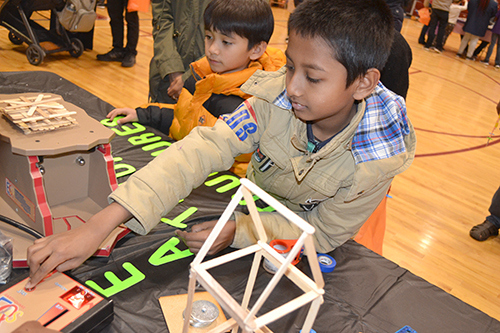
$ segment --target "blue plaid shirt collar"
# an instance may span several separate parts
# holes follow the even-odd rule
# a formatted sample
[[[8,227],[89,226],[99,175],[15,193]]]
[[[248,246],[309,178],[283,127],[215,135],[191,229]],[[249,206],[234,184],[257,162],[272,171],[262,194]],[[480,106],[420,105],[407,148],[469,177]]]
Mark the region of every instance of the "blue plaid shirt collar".
[[[285,88],[284,90],[273,102],[273,104],[279,107],[284,109],[291,110],[292,108],[292,104],[290,100],[287,95],[287,91]]]
[[[379,160],[387,158],[406,152],[406,148],[404,142],[404,136],[408,135],[410,132],[404,99],[390,91],[379,81],[373,93],[365,99],[366,105],[365,112],[357,128],[352,140],[351,148],[356,165],[357,164],[374,160]],[[282,109],[292,110],[292,105],[285,89],[272,103]]]
[[[357,128],[351,144],[352,151],[356,164],[369,161],[385,159],[406,152],[406,147],[404,141],[404,137],[410,134],[410,128],[407,116],[405,102],[403,98],[388,90],[380,81],[372,94],[365,99],[366,105],[364,115]]]

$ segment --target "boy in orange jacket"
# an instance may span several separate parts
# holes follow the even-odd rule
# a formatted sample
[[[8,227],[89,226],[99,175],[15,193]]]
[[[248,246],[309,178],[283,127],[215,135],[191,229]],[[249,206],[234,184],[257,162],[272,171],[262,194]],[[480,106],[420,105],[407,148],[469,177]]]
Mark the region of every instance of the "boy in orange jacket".
[[[192,75],[185,83],[176,105],[156,103],[143,105],[135,109],[129,108],[120,108],[112,111],[106,116],[112,120],[117,116],[124,115],[125,117],[116,121],[120,124],[136,121],[142,124],[151,126],[160,130],[176,140],[182,139],[196,126],[213,126],[220,115],[230,113],[246,99],[252,96],[241,91],[240,87],[256,70],[275,71],[284,65],[286,60],[282,50],[266,47],[274,30],[274,21],[272,11],[268,2],[263,0],[214,0],[207,7],[204,14],[205,34],[205,57],[190,65]],[[231,171],[243,177],[251,155],[247,154],[238,157]]]

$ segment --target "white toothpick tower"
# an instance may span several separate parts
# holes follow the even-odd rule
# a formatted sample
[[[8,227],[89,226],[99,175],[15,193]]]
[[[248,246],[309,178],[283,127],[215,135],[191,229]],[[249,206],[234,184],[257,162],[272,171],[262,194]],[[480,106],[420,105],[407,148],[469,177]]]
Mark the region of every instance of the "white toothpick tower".
[[[191,313],[196,280],[218,301],[221,307],[232,317],[207,333],[221,333],[230,330],[235,333],[241,328],[243,332],[271,332],[265,325],[270,323],[311,302],[308,314],[303,325],[302,332],[309,332],[323,301],[324,283],[312,237],[316,229],[250,181],[246,179],[241,179],[241,185],[209,236],[191,264],[187,306],[184,313]],[[244,198],[257,231],[259,240],[256,244],[207,261],[202,262],[218,236],[242,198]],[[252,192],[303,231],[286,259],[267,244],[267,237],[252,196]],[[206,271],[212,268],[248,255],[255,253],[246,288],[241,305]],[[284,274],[305,293],[298,297],[258,317],[257,314]],[[263,256],[276,266],[278,270],[251,309],[247,309],[262,258]],[[307,255],[313,279],[310,278],[290,263],[304,246],[304,255]],[[185,316],[183,333],[187,333],[189,328],[189,316]]]

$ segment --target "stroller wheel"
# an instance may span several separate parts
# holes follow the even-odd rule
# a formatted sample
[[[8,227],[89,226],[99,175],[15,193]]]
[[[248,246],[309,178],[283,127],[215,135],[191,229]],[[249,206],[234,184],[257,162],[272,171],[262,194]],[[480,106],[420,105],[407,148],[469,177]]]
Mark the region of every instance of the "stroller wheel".
[[[13,32],[11,30],[8,35],[9,40],[14,44],[17,45],[21,45],[23,42],[24,41]]]
[[[43,50],[39,45],[35,44],[31,44],[26,51],[26,55],[28,60],[30,64],[34,65],[38,65],[43,61],[45,54]]]
[[[84,50],[84,46],[80,39],[74,38],[70,39],[72,48],[69,52],[71,56],[77,58],[83,54]]]

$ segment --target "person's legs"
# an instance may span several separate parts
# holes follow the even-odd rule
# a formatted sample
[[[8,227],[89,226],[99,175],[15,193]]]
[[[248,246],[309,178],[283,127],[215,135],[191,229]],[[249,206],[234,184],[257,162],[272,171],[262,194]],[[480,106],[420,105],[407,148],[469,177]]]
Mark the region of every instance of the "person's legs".
[[[435,32],[438,22],[438,18],[437,9],[433,9],[431,16],[431,19],[429,24],[428,37],[426,43],[424,47],[426,48],[430,48],[431,47],[435,37]]]
[[[496,41],[497,47],[495,61],[495,66],[500,66],[500,36],[499,34],[495,34],[497,38]],[[492,42],[491,44],[493,45],[494,43]]]
[[[113,49],[105,54],[101,54],[97,55],[97,59],[101,61],[122,61],[124,54],[125,50],[123,46],[124,34],[124,23],[123,18],[124,4],[123,0],[107,0],[107,6],[108,14],[110,18],[110,24],[112,36],[112,43]]]
[[[485,63],[489,63],[490,57],[492,53],[495,46],[496,42],[498,38],[498,34],[493,33],[491,37],[491,41],[487,51],[486,57],[485,57],[483,62]]]
[[[486,217],[485,221],[482,223],[473,227],[470,231],[470,236],[475,239],[479,241],[483,241],[487,239],[492,236],[496,236],[499,234],[500,222],[500,187],[493,196],[491,204],[489,208],[490,215]]]
[[[495,193],[492,199],[491,205],[490,205],[489,209],[490,215],[486,219],[493,223],[497,228],[500,228],[500,187]]]
[[[481,43],[478,45],[474,51],[473,56],[474,57],[480,56],[479,55],[486,46],[488,46],[489,42],[482,40],[481,39]]]
[[[457,55],[462,55],[464,51],[467,46],[472,35],[469,33],[465,33],[461,41],[461,43],[458,50]],[[469,48],[470,50],[470,47]]]
[[[450,23],[449,23],[446,25],[445,32],[443,39],[443,48],[449,36],[453,30],[455,25],[456,24]]]
[[[127,23],[127,40],[126,51],[132,53],[137,54],[137,50],[136,52],[139,36],[139,20],[138,11],[132,12],[126,12],[125,16]]]
[[[467,52],[467,59],[472,59],[473,53],[479,40],[479,36],[471,35],[470,41],[469,48]]]
[[[111,31],[113,39],[112,44],[113,48],[119,49],[123,49],[124,35],[124,15],[123,17],[124,5],[123,0],[109,0],[107,6],[108,14],[110,18],[110,23]]]
[[[137,11],[130,12],[126,10],[125,18],[127,22],[127,44],[125,48],[125,54],[124,58],[122,62],[122,66],[127,67],[132,67],[135,63],[135,58],[137,54],[137,47],[139,36],[139,17]],[[124,1],[127,3],[129,1]]]
[[[419,44],[425,45],[426,42],[425,37],[428,31],[429,27],[429,25],[424,25],[422,28],[418,41]]]
[[[443,39],[445,32],[446,27],[448,23],[448,20],[449,12],[445,11],[440,11],[436,14],[438,14],[438,20],[439,24],[437,37],[436,42],[436,47],[439,51],[443,51]]]

